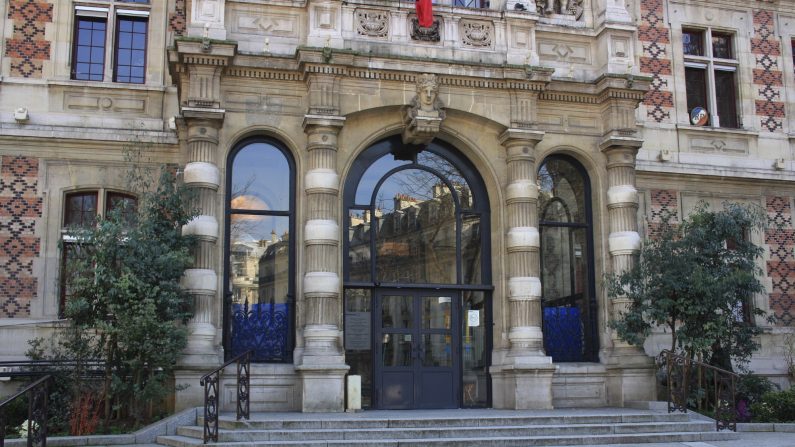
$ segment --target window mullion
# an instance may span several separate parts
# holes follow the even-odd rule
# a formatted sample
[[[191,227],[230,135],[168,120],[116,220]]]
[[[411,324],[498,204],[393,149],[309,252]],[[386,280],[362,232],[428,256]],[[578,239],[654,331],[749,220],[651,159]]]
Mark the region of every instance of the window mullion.
[[[720,118],[717,111],[718,109],[717,105],[716,84],[714,72],[714,63],[710,60],[707,71],[707,83],[708,97],[710,115],[714,118],[712,123],[712,127],[720,127]]]

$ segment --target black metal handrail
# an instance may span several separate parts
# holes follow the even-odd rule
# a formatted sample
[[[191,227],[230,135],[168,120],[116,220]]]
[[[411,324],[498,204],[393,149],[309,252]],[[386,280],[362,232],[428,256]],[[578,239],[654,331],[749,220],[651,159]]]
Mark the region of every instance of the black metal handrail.
[[[34,377],[60,373],[72,370],[77,367],[80,366],[87,377],[96,376],[103,376],[105,373],[105,362],[101,360],[83,360],[79,361],[75,360],[18,360],[14,361],[0,361],[0,377],[7,377],[11,378],[22,377]]]
[[[667,370],[667,397],[669,413],[676,411],[687,412],[688,406],[691,401],[691,381],[696,388],[696,394],[692,400],[693,406],[700,411],[709,412],[711,407],[718,431],[726,429],[736,431],[737,418],[736,399],[736,387],[740,376],[736,373],[707,364],[672,352],[668,350],[663,350],[660,355],[664,356]]]
[[[250,359],[253,350],[249,350],[231,359],[219,367],[201,377],[200,385],[204,387],[204,425],[203,440],[205,444],[209,441],[218,442],[218,436],[219,386],[222,370],[233,363],[237,364],[237,406],[236,414],[237,420],[244,418],[248,420],[250,412],[249,385]]]
[[[48,422],[48,386],[53,376],[48,375],[37,380],[3,401],[0,405],[0,447],[4,447],[6,419],[6,407],[14,400],[27,393],[28,398],[27,441],[27,447],[39,446],[46,447]]]

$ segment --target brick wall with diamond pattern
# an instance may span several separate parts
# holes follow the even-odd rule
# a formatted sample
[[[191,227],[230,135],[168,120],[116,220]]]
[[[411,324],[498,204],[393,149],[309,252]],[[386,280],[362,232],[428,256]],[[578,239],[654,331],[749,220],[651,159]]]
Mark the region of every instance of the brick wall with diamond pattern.
[[[174,33],[175,36],[181,36],[185,34],[186,26],[186,0],[176,0],[175,6],[175,10],[169,14],[169,30]]]
[[[767,264],[767,272],[772,284],[772,288],[769,298],[770,310],[777,320],[776,324],[782,326],[795,326],[795,230],[793,226],[791,198],[782,196],[772,196],[766,198],[769,226],[765,234],[765,242],[770,254]]]
[[[37,219],[41,218],[42,208],[42,199],[38,194],[38,159],[32,157],[3,155],[0,167],[0,318],[20,318],[30,316],[30,301],[36,297],[38,282],[33,270],[34,259],[40,255],[40,239],[35,232]]]
[[[753,71],[753,82],[757,96],[755,102],[755,114],[759,116],[761,129],[768,132],[778,132],[783,130],[783,119],[785,115],[785,108],[781,92],[783,87],[781,66],[782,67],[780,43],[775,36],[775,16],[772,10],[757,10],[753,12],[754,35],[751,40],[751,52],[755,59],[755,67]]]
[[[641,20],[638,30],[638,38],[642,46],[643,51],[640,60],[640,73],[652,77],[651,88],[647,93],[643,102],[646,111],[647,119],[658,123],[671,122],[671,112],[673,108],[672,77],[670,53],[670,38],[669,31],[665,24],[663,0],[641,0],[640,6]]]
[[[10,59],[10,75],[15,77],[36,78],[41,78],[42,74],[43,62],[50,59],[51,43],[45,39],[45,24],[53,21],[53,5],[42,0],[9,0],[8,18],[13,21],[13,36],[6,40],[6,47],[5,56]]]
[[[678,194],[676,190],[662,189],[654,189],[650,191],[650,205],[649,214],[647,217],[647,237],[652,238],[657,237],[660,233],[663,221],[668,218],[669,223],[675,223],[678,219]]]

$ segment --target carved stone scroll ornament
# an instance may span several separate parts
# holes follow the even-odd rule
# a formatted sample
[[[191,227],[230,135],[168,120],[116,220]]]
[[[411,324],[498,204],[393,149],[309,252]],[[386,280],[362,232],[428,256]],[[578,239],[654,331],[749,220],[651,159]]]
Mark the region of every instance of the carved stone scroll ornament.
[[[433,74],[423,74],[417,77],[416,94],[405,111],[404,120],[406,126],[402,135],[402,139],[405,144],[427,145],[435,138],[440,129],[441,123],[446,115],[443,109],[444,105],[439,96],[439,82],[437,76]]]
[[[359,35],[377,38],[384,38],[388,37],[389,31],[389,13],[385,11],[367,10],[356,10],[357,32]]]
[[[472,47],[491,47],[493,40],[493,25],[489,22],[466,21],[462,21],[461,25],[463,40],[463,44]]]
[[[536,6],[538,14],[543,15],[559,14],[564,15],[573,15],[578,20],[581,18],[584,10],[583,4],[584,0],[536,0]]]
[[[431,42],[439,42],[441,38],[440,31],[440,20],[434,18],[432,26],[428,27],[423,27],[419,26],[418,19],[415,17],[410,19],[411,27],[410,33],[412,40],[417,40]]]

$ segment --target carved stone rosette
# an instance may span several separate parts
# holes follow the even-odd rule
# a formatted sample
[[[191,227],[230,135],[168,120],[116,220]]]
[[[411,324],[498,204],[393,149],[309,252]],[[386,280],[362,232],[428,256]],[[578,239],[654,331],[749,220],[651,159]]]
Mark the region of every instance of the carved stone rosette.
[[[364,9],[357,9],[355,14],[356,18],[357,35],[374,38],[383,39],[387,38],[389,34],[390,15],[387,11],[383,11]]]
[[[478,48],[486,48],[491,47],[493,43],[494,29],[493,23],[489,22],[466,20],[462,20],[460,23],[460,33],[462,37],[462,43],[466,46]]]

